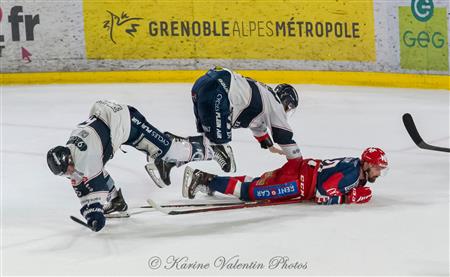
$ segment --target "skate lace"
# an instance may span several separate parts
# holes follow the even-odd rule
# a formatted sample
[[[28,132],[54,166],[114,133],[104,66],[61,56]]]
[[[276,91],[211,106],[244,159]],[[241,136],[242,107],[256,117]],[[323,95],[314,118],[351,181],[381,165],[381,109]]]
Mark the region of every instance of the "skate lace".
[[[223,168],[228,164],[226,163],[228,163],[226,159],[221,152],[219,153],[220,152],[215,152],[214,155],[214,160],[216,160],[218,162],[222,169]]]

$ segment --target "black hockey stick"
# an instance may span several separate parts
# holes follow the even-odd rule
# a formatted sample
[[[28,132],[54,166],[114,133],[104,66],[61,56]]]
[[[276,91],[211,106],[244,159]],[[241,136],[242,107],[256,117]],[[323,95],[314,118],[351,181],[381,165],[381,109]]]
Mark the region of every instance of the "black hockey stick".
[[[94,227],[89,226],[88,224],[74,216],[70,216],[70,220],[71,219],[75,222],[95,232],[95,231]],[[95,225],[95,222],[94,223]]]
[[[405,113],[402,118],[406,129],[412,139],[417,146],[422,149],[432,150],[437,151],[446,152],[450,152],[450,148],[440,147],[431,145],[425,142],[420,135],[417,129],[411,114],[407,113]]]

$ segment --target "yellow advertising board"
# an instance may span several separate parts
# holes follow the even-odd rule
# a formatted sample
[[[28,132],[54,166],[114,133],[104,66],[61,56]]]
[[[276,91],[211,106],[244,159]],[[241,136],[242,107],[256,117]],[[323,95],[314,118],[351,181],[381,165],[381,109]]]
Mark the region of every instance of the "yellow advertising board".
[[[83,0],[86,49],[88,59],[191,59],[195,58],[214,59],[257,59],[261,60],[278,59],[328,61],[372,61],[376,60],[373,6],[373,0],[324,0],[312,1],[308,0],[234,1],[192,1],[120,0],[111,1]]]

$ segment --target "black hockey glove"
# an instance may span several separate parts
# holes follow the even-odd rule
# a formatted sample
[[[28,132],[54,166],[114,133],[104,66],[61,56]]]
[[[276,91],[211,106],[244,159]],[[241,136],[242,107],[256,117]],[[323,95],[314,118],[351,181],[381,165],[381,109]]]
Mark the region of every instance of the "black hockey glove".
[[[105,219],[103,211],[103,206],[99,203],[93,203],[89,205],[85,205],[81,208],[80,212],[87,221],[87,224],[91,227],[93,231],[97,232],[101,230],[105,225]]]

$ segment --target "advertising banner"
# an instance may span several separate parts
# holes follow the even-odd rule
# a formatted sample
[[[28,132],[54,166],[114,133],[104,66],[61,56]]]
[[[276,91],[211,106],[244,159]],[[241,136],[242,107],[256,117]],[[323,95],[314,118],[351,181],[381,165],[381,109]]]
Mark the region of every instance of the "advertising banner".
[[[195,58],[218,59],[259,59],[263,60],[276,59],[333,61],[376,61],[373,1],[353,1],[349,0],[331,1],[301,1],[297,0],[273,1],[133,1],[126,0],[107,1],[84,0],[83,4],[86,47],[87,59],[190,59]]]
[[[411,7],[399,7],[399,24],[400,46],[400,65],[402,69],[447,71],[449,70],[448,47],[447,7],[436,8],[431,0],[426,1],[420,0],[411,0]]]

